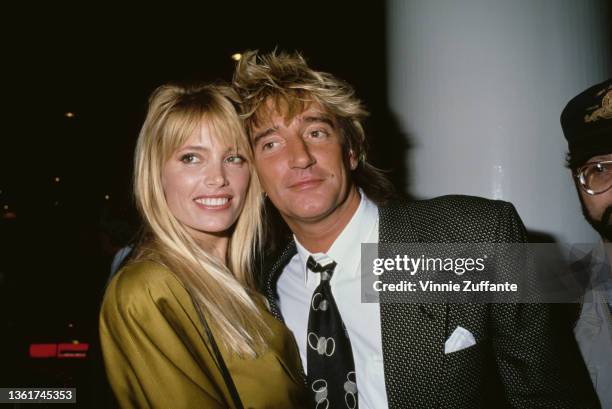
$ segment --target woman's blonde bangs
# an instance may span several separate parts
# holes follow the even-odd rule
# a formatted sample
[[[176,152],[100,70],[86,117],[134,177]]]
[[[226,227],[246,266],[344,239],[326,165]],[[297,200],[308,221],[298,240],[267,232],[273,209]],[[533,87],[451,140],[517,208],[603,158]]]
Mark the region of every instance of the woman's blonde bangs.
[[[242,155],[246,157],[251,165],[251,151],[249,142],[244,129],[243,123],[234,109],[228,101],[224,101],[211,107],[207,112],[203,113],[201,120],[206,123],[212,135],[219,141],[225,144],[225,146],[232,147]]]

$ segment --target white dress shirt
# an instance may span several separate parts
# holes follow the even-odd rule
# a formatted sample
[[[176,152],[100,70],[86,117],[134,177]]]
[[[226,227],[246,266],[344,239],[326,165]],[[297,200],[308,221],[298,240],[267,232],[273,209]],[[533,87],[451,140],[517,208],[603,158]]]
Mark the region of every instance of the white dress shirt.
[[[388,408],[385,386],[381,334],[380,307],[378,303],[361,303],[361,243],[378,243],[379,214],[377,206],[360,191],[361,200],[357,211],[326,254],[337,263],[330,285],[338,308],[349,335],[354,358],[359,402],[360,409]],[[297,252],[282,272],[277,285],[280,309],[286,323],[296,338],[304,368],[307,369],[307,328],[312,295],[320,280],[320,275],[307,271],[306,262],[311,253],[302,246],[294,235]],[[321,257],[322,253],[312,254],[316,261]]]

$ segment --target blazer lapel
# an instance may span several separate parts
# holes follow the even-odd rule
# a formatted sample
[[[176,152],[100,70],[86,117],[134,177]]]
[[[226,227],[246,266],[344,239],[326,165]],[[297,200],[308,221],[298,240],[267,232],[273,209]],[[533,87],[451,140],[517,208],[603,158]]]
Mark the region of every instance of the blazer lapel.
[[[447,308],[445,304],[387,303],[381,300],[380,310],[385,379],[389,407],[395,409],[421,408],[437,407],[439,388],[437,384],[441,377],[444,355],[444,345],[446,337]],[[411,222],[411,211],[409,203],[386,207],[379,207],[379,244],[420,242],[418,233]]]
[[[273,263],[266,280],[265,289],[265,294],[270,306],[271,313],[278,319],[284,322],[282,315],[278,306],[277,282],[284,268],[289,262],[293,256],[297,253],[296,245],[293,239],[291,240],[281,254],[281,256]]]
[[[297,252],[295,242],[292,238],[291,240],[281,254],[281,256],[273,263],[266,280],[265,285],[265,294],[270,306],[270,310],[273,315],[284,324],[284,320],[278,304],[277,282],[284,268]],[[294,341],[295,351],[297,355],[297,361],[299,362],[301,371],[300,373],[301,377],[300,381],[303,385],[307,386],[306,376],[299,357],[299,351],[297,346]],[[287,367],[283,360],[283,357],[278,356],[279,362],[280,360],[287,369]]]

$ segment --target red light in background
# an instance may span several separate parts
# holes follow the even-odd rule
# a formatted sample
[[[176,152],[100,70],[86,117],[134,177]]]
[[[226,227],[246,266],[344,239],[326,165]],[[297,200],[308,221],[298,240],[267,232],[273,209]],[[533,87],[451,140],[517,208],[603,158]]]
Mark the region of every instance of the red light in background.
[[[87,343],[62,343],[58,345],[57,358],[84,358],[86,357],[89,346]]]
[[[9,212],[4,213],[2,217],[4,219],[16,219],[17,217],[16,213],[12,212],[9,211]]]
[[[31,358],[52,358],[57,356],[57,344],[31,344],[29,352]]]
[[[30,344],[30,348],[29,352],[30,358],[86,358],[89,347],[89,343],[62,343],[58,344]]]

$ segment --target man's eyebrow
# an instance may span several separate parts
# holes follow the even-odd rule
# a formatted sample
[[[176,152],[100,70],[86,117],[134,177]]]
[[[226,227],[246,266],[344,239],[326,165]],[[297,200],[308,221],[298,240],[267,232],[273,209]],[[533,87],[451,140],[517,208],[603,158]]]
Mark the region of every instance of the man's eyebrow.
[[[263,138],[277,131],[279,127],[274,126],[266,129],[255,134],[253,138],[253,145],[257,145],[258,141]]]
[[[588,162],[589,163],[599,162],[608,161],[612,160],[612,157],[609,155],[603,155],[599,156],[596,156],[590,159]]]
[[[322,115],[314,115],[310,116],[307,116],[303,117],[303,122],[308,123],[322,122],[328,125],[333,129],[335,129],[334,123],[330,117]]]
[[[334,123],[330,117],[323,115],[310,115],[302,118],[302,121],[307,124],[319,122],[325,123],[333,129],[335,129]],[[258,141],[263,138],[273,133],[278,131],[278,126],[273,126],[262,131],[255,133],[253,137],[253,146],[257,145]]]

